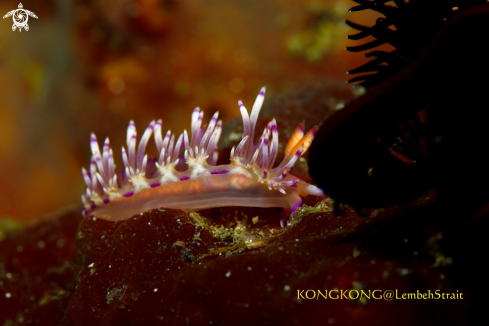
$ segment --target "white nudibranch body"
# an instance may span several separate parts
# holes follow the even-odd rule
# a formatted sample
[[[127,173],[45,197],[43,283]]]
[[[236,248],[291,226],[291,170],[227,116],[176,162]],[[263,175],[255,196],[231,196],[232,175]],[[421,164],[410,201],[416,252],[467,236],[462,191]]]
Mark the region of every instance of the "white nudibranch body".
[[[301,197],[309,195],[324,196],[322,190],[288,173],[298,159],[309,147],[316,132],[316,126],[305,135],[302,123],[297,127],[286,146],[284,159],[277,166],[273,168],[278,152],[278,131],[275,118],[268,123],[257,143],[254,142],[256,122],[264,100],[265,88],[262,88],[254,104],[250,115],[240,100],[239,107],[243,121],[243,137],[239,144],[231,150],[230,165],[216,165],[218,154],[217,146],[221,133],[222,125],[217,112],[212,117],[208,126],[202,126],[203,113],[198,107],[193,111],[190,138],[186,130],[177,137],[169,131],[162,137],[162,120],[152,121],[146,129],[136,149],[136,128],[134,122],[130,121],[127,132],[127,151],[123,146],[122,153],[124,168],[116,175],[113,154],[108,137],[105,141],[101,153],[96,136],[91,134],[90,144],[93,155],[89,170],[81,169],[87,186],[82,198],[84,206],[83,214],[112,221],[125,220],[146,210],[163,207],[192,211],[214,207],[235,206],[270,207],[280,207],[284,209],[281,221],[282,226],[290,213],[295,211],[302,203]],[[149,158],[145,152],[148,141],[153,133],[159,158]]]

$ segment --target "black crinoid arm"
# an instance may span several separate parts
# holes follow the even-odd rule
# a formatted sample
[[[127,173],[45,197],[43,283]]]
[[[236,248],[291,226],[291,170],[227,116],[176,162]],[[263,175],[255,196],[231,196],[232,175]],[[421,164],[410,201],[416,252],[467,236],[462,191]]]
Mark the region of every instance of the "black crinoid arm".
[[[403,13],[400,8],[423,8],[421,4],[414,2],[387,9],[385,4],[357,0],[360,6],[382,8],[387,20],[390,16],[395,22],[400,21],[395,32],[384,32],[391,25],[382,26],[380,22],[365,31],[381,39],[398,40],[398,34],[408,40],[400,42],[396,51],[379,56],[358,71],[369,70],[374,73],[355,79],[370,88],[367,92],[328,118],[320,127],[309,153],[309,172],[319,187],[336,201],[361,209],[394,205],[412,200],[433,189],[449,184],[455,189],[476,189],[483,185],[484,192],[476,192],[473,197],[489,198],[489,168],[489,158],[487,154],[489,141],[487,91],[489,87],[489,62],[487,58],[486,37],[489,33],[489,3],[459,10],[444,22],[443,15],[434,14],[433,21],[442,20],[440,27],[434,33],[435,23],[425,21],[429,19],[424,13],[420,19],[413,18],[408,22],[409,13],[421,14],[411,9]],[[422,35],[422,26],[430,26],[429,35]],[[417,35],[423,36],[423,43],[416,43]],[[426,10],[435,10],[426,4]],[[425,0],[427,4],[439,2]],[[409,51],[401,55],[403,48]],[[398,14],[392,16],[388,10]],[[386,62],[394,64],[384,66]]]
[[[381,15],[372,26],[366,26],[347,20],[346,24],[359,32],[346,37],[351,40],[357,41],[362,44],[346,47],[349,52],[365,52],[365,57],[371,59],[366,63],[347,72],[358,76],[349,79],[349,83],[356,83],[368,89],[385,80],[395,72],[416,60],[425,46],[429,44],[438,29],[452,16],[470,6],[486,3],[486,0],[354,0],[358,5],[351,8],[349,12],[374,11]],[[378,48],[386,44],[391,45],[394,49],[390,52]],[[375,39],[370,41],[364,40],[371,37]]]

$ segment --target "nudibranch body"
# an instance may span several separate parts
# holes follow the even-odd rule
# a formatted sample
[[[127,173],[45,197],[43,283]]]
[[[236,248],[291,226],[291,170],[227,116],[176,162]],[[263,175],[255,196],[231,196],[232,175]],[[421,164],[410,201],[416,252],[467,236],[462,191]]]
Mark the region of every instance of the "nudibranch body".
[[[104,141],[102,153],[95,134],[91,135],[90,143],[93,156],[90,165],[90,171],[82,170],[87,187],[82,199],[85,216],[91,215],[111,221],[125,220],[148,209],[162,208],[172,208],[192,211],[214,207],[235,206],[270,207],[283,207],[281,223],[282,227],[289,214],[302,204],[301,198],[309,195],[324,196],[322,190],[288,173],[298,159],[309,147],[318,127],[313,128],[305,135],[302,123],[296,128],[285,149],[285,157],[278,166],[273,167],[278,153],[278,131],[275,119],[271,120],[265,128],[258,142],[254,143],[256,122],[264,100],[265,88],[262,88],[254,104],[250,115],[240,100],[239,107],[243,121],[243,137],[239,144],[231,150],[230,165],[216,165],[218,154],[217,144],[221,134],[222,124],[216,111],[208,126],[202,126],[203,113],[198,107],[193,111],[190,140],[186,131],[177,138],[169,131],[162,137],[162,120],[153,121],[148,125],[136,149],[136,129],[133,121],[130,121],[127,133],[127,151],[123,146],[122,153],[124,168],[116,175],[113,154],[108,138]],[[153,133],[159,157],[151,160],[145,152],[148,141]]]

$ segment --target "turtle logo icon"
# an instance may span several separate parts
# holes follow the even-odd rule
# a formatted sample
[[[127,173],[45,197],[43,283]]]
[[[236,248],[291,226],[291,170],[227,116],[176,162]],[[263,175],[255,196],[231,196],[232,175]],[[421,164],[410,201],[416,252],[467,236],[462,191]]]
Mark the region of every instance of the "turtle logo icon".
[[[18,28],[20,33],[23,27],[27,32],[29,29],[29,27],[27,23],[28,21],[28,16],[30,16],[37,19],[38,18],[33,12],[23,9],[23,5],[19,2],[18,9],[14,10],[11,11],[4,15],[3,18],[4,19],[8,17],[13,16],[13,21],[12,30],[14,31]]]

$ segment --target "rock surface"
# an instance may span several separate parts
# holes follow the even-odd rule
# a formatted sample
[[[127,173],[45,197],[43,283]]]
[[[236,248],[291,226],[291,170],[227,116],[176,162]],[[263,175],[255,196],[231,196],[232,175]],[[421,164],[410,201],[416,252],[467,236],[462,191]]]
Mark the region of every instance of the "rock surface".
[[[161,209],[149,211],[125,221],[115,223],[93,218],[83,219],[76,230],[80,218],[75,210],[8,237],[0,245],[1,264],[0,277],[1,322],[5,325],[41,322],[56,325],[155,325],[241,325],[257,322],[261,324],[301,324],[316,323],[346,325],[362,321],[368,324],[464,324],[469,298],[463,289],[452,287],[449,268],[453,261],[443,250],[445,230],[436,217],[426,218],[438,195],[435,191],[411,203],[393,208],[374,210],[366,217],[345,206],[341,215],[334,213],[331,199],[312,198],[289,219],[288,227],[280,229],[279,223],[280,209],[219,208],[188,214],[178,210]],[[462,294],[462,300],[396,300],[405,293],[427,292]],[[378,289],[370,298],[356,298],[357,290],[369,294]],[[393,301],[381,297],[389,290],[393,291]]]

